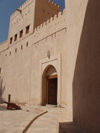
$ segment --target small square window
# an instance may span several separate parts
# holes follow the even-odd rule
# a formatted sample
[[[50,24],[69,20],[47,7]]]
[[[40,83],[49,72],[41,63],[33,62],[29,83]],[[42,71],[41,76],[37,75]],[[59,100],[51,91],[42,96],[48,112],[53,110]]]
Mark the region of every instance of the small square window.
[[[10,40],[10,44],[12,44],[13,37],[11,37]]]
[[[29,27],[29,24],[26,28],[26,34],[30,33],[29,32],[30,25]]]
[[[23,35],[23,30],[21,30],[20,33],[20,39]]]
[[[14,42],[15,41],[17,40],[17,34],[15,34]]]

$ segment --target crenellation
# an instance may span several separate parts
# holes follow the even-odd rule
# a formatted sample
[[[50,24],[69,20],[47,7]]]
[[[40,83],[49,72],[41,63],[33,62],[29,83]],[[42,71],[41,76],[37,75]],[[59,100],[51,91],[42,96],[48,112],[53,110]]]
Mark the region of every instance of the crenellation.
[[[49,22],[50,24],[50,19],[49,19],[46,21],[48,25]]]
[[[22,10],[23,12],[24,8],[25,8],[34,1],[32,0],[26,0],[18,9]],[[19,13],[16,8],[16,10],[13,14],[12,13],[10,17],[11,19],[11,20],[15,18]]]
[[[34,39],[34,44],[43,38],[47,38],[46,37],[51,35],[57,32],[58,31],[59,31],[64,28],[66,28],[65,20],[64,16],[65,18],[64,14],[65,15],[64,13],[59,13],[58,17],[57,15],[56,15],[45,22],[41,25],[36,28],[35,28],[34,33],[34,37],[33,41]],[[59,22],[59,18],[60,19],[62,23]]]
[[[42,0],[36,0],[35,16],[34,28],[35,28],[39,25],[45,21],[46,21],[52,17],[56,14],[59,14],[57,13],[61,11],[61,10],[59,7],[58,9],[58,5],[51,1],[46,0],[40,1]]]
[[[60,26],[64,24],[63,23],[65,23],[64,18],[65,10],[62,12],[58,12],[60,13],[56,14],[52,17],[46,21],[45,21],[37,27],[34,29],[34,33],[33,33],[34,35],[37,31],[37,34],[41,34],[44,28],[45,30],[47,27],[47,30],[49,26],[50,27],[51,24],[54,30],[58,29],[56,28],[59,27],[60,24]],[[22,38],[21,36],[20,38],[20,32],[17,32],[17,33],[13,35],[12,42],[13,40],[13,44],[15,44],[23,39]],[[24,29],[20,28],[22,29],[19,31],[23,30],[23,33],[24,38],[23,38],[24,40],[26,36],[27,38],[27,34],[25,34],[25,27]],[[15,37],[13,36],[15,35],[17,34],[17,42],[15,41],[14,40]],[[62,20],[63,20],[62,23],[59,23],[59,19]],[[34,36],[34,40],[37,40],[37,36]],[[52,32],[52,30],[51,32],[49,28],[48,32],[48,34]],[[45,35],[47,34],[43,34],[43,37],[47,36]]]
[[[50,20],[50,22],[55,19],[53,18],[55,17],[52,17],[48,20]]]
[[[55,9],[60,11],[61,10],[61,6],[57,4],[50,0],[51,1],[48,1],[50,7],[54,7]]]
[[[60,12],[58,13],[58,17],[59,17],[64,13]]]
[[[36,31],[46,26],[47,25],[51,24],[51,26],[53,22],[54,23],[56,24],[59,20],[60,16],[63,20],[64,18],[65,10],[64,12],[60,12],[56,15],[55,15],[46,21],[42,24],[40,26],[36,27],[34,31]],[[53,24],[53,28],[56,28],[54,26]],[[61,26],[61,23],[60,24]]]

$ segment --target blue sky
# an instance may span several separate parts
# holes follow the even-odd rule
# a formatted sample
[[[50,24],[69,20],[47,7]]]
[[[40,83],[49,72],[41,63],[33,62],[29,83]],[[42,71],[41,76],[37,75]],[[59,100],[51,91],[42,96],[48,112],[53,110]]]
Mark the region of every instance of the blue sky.
[[[7,40],[8,36],[9,22],[10,16],[19,6],[23,4],[26,0],[0,0],[0,43],[4,41],[5,40]],[[51,0],[57,3],[62,6],[62,10],[64,7],[64,0]]]

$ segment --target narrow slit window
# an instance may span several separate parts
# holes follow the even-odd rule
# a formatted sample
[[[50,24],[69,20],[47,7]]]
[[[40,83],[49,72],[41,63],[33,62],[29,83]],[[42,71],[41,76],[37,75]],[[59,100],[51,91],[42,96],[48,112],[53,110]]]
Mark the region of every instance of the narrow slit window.
[[[17,34],[15,34],[14,42],[15,41],[17,40]]]
[[[10,44],[12,44],[13,37],[11,37],[10,40]]]
[[[30,27],[29,24],[26,28],[26,34],[30,33],[29,32]]]
[[[23,35],[23,30],[21,30],[20,33],[20,39]]]

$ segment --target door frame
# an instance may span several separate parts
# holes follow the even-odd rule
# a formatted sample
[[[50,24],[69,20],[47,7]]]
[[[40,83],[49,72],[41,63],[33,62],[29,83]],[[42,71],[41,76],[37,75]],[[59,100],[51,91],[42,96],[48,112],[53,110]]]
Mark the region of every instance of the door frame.
[[[61,106],[62,96],[62,56],[63,55],[59,54],[55,56],[50,56],[50,58],[45,58],[40,60],[40,84],[39,82],[40,86],[40,105],[44,105],[43,102],[42,94],[43,90],[43,86],[42,82],[43,78],[43,74],[46,68],[50,65],[54,66],[56,68],[58,77],[58,83],[57,98],[57,106]]]

